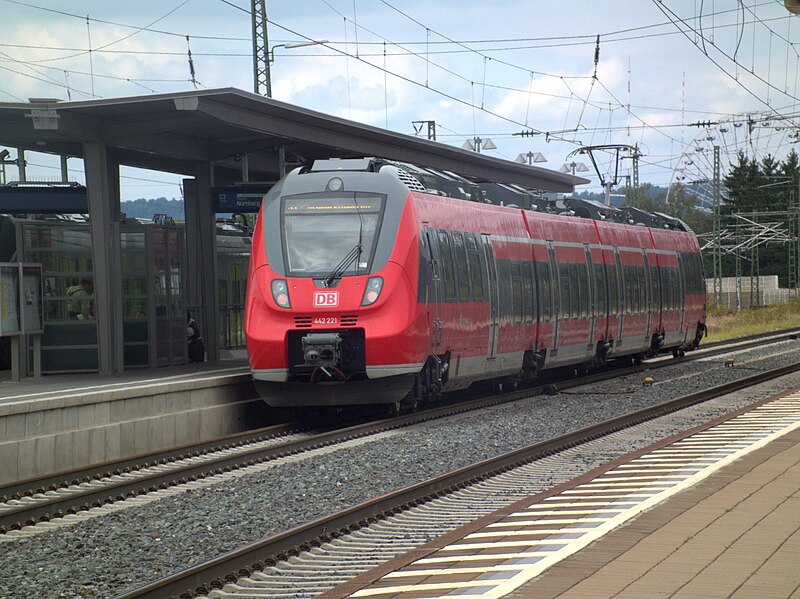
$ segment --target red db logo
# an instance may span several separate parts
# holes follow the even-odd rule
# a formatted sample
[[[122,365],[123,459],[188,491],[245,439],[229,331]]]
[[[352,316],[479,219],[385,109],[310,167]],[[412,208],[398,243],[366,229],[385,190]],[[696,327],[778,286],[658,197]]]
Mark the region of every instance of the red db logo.
[[[313,303],[314,307],[337,307],[339,302],[339,296],[338,291],[316,291],[314,294],[314,298]]]

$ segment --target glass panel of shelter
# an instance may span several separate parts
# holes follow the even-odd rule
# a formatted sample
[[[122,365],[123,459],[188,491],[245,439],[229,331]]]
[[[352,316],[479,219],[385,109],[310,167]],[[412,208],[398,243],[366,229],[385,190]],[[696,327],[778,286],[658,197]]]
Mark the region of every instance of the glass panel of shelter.
[[[44,300],[44,333],[42,341],[42,363],[44,372],[89,372],[98,370],[97,340],[93,292],[93,270],[90,232],[88,218],[78,215],[69,218],[23,219],[0,215],[12,225],[3,229],[14,231],[15,260],[41,263]],[[184,231],[179,225],[163,226],[135,222],[122,225],[120,234],[121,252],[124,364],[126,368],[185,363],[186,358],[186,302],[184,297],[185,257]],[[156,331],[164,331],[163,346],[157,347]]]

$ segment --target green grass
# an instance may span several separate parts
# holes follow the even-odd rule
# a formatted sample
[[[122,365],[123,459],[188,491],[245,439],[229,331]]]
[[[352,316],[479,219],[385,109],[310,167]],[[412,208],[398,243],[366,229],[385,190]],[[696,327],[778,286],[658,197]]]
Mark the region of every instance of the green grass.
[[[704,342],[718,341],[758,334],[794,327],[800,328],[800,301],[794,300],[784,304],[744,309],[737,313],[730,312],[725,309],[709,308],[707,320],[708,336]]]

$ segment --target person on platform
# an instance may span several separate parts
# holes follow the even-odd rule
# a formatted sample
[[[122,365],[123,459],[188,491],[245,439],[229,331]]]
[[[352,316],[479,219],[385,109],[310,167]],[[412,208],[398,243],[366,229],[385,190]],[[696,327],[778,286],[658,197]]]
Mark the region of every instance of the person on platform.
[[[67,308],[69,319],[84,320],[94,318],[94,303],[92,299],[93,291],[93,283],[91,279],[87,278],[81,278],[79,285],[70,286],[66,290],[66,295],[70,298],[67,303]]]
[[[200,328],[196,321],[191,317],[191,313],[187,310],[187,326],[188,348],[188,358],[190,362],[203,362],[205,357],[205,348],[202,336],[201,335]]]

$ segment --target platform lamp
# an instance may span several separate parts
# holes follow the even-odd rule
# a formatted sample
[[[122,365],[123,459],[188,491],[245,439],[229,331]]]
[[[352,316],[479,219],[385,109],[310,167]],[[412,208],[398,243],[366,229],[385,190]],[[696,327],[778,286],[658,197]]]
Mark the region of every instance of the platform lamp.
[[[515,160],[516,162],[524,164],[533,165],[534,163],[538,163],[547,162],[547,159],[541,153],[537,152],[532,152],[530,151],[526,153],[520,153]]]
[[[590,169],[583,163],[579,162],[564,163],[559,169],[559,172],[566,173],[570,173],[574,175],[578,172],[586,172]]]
[[[275,58],[275,50],[278,48],[292,49],[309,46],[326,44],[330,41],[326,39],[320,40],[311,40],[300,42],[295,42],[283,44],[276,44],[269,50],[266,68],[266,96],[270,98],[272,94],[271,77],[271,66],[274,62]]]
[[[497,147],[490,138],[483,139],[479,137],[474,137],[474,138],[466,140],[461,148],[480,153],[482,149],[488,150],[493,149],[497,149]]]
[[[2,149],[4,150],[0,150],[0,185],[6,185],[6,181],[5,164],[18,164],[18,160],[7,160],[11,153],[6,149]]]

